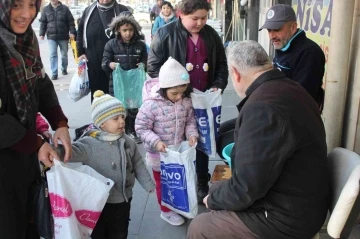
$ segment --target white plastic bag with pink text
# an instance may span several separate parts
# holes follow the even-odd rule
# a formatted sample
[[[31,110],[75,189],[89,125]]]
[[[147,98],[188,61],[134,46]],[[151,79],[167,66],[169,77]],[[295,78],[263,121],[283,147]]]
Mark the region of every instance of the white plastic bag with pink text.
[[[102,176],[90,167],[85,165],[78,165],[69,167],[57,160],[54,160],[54,165],[47,173],[48,186],[52,212],[54,220],[54,233],[55,239],[82,239],[89,238],[93,230],[106,202],[114,182],[111,180]]]

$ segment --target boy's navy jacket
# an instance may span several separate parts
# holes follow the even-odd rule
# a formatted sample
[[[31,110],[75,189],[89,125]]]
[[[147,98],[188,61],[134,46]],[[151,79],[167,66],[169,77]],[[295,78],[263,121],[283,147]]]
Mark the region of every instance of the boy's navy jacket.
[[[102,65],[102,69],[110,76],[109,85],[109,94],[114,96],[113,81],[111,74],[112,70],[109,66],[110,62],[115,62],[119,63],[121,68],[124,70],[130,70],[138,67],[137,65],[140,63],[144,63],[145,67],[147,64],[147,59],[148,55],[147,53],[146,44],[140,39],[138,35],[128,43],[124,43],[121,39],[117,38],[109,40],[105,46],[103,56]]]

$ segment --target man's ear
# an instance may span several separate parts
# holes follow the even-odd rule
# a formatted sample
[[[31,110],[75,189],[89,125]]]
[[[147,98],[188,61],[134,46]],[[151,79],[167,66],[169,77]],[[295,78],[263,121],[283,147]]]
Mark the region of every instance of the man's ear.
[[[231,67],[231,71],[233,74],[233,79],[238,83],[239,83],[241,79],[241,75],[235,67]]]

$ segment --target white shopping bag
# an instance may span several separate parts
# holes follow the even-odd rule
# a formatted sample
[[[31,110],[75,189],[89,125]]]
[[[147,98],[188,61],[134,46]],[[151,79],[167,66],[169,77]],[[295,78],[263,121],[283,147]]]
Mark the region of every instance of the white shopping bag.
[[[58,160],[54,160],[54,165],[47,173],[48,186],[52,212],[54,220],[54,235],[55,239],[80,239],[89,238],[98,220],[109,195],[109,192],[115,182],[104,177],[88,166],[84,165],[73,165],[69,168]]]
[[[216,157],[216,142],[219,136],[219,132],[221,119],[221,104],[222,106],[221,90],[214,91],[210,91],[202,92],[196,89],[194,89],[193,93],[191,93],[192,104],[195,112],[199,134],[199,138],[197,148],[203,152],[211,157]]]
[[[77,70],[73,76],[71,81],[70,84],[68,92],[71,99],[76,102],[77,101],[89,94],[90,90],[89,80],[88,75],[86,60],[81,60],[83,61],[79,61]]]
[[[196,176],[195,161],[196,153],[195,146],[190,147],[188,141],[183,141],[179,146],[170,146],[166,149],[168,153],[160,153],[161,167],[161,189],[162,199],[161,204],[167,207],[177,213],[189,218],[193,218],[197,215],[198,209],[198,205],[196,191]]]

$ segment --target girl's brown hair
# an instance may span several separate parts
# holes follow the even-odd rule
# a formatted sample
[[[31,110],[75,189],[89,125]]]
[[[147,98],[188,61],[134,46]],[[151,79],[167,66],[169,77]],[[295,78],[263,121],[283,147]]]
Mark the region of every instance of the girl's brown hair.
[[[187,85],[187,89],[185,91],[183,95],[183,98],[190,98],[190,95],[193,90],[193,88],[191,84],[187,84]],[[169,88],[160,88],[158,91],[158,92],[164,99],[169,100],[166,93],[168,89],[174,88],[176,87],[171,87]],[[186,84],[182,85],[178,85],[180,86],[182,86],[186,85]],[[179,86],[175,86],[177,87]]]

